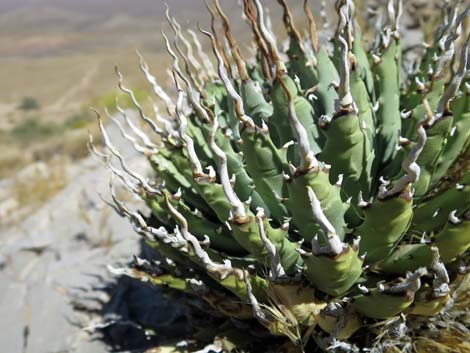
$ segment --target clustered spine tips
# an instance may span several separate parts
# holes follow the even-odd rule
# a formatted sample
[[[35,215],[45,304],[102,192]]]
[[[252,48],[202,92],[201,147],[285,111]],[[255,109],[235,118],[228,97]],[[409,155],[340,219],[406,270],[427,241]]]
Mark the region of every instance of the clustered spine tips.
[[[423,62],[410,63],[405,81],[396,80],[400,91],[387,92],[379,80],[386,80],[389,68],[400,70],[400,20],[403,1],[389,0],[382,18],[377,21],[376,42],[369,52],[359,47],[360,27],[354,24],[355,8],[352,0],[337,0],[338,25],[332,42],[340,54],[334,60],[322,50],[308,0],[302,2],[309,29],[305,40],[297,29],[287,0],[279,0],[290,43],[286,56],[278,50],[268,15],[260,0],[243,0],[244,16],[253,33],[256,61],[245,60],[219,1],[207,2],[213,34],[199,27],[200,32],[209,38],[216,66],[204,52],[196,32],[183,30],[167,9],[165,14],[173,39],[161,30],[167,51],[173,62],[168,72],[176,90],[174,96],[161,87],[138,51],[140,70],[163,105],[153,104],[154,117],[149,117],[116,68],[120,90],[126,94],[137,111],[135,118],[116,103],[116,117],[106,109],[106,114],[123,138],[150,161],[160,179],[152,180],[130,168],[124,154],[113,144],[97,111],[97,119],[104,146],[100,151],[90,135],[88,148],[111,172],[110,186],[111,200],[105,200],[119,215],[128,219],[137,233],[150,242],[168,246],[184,259],[167,257],[159,272],[176,276],[190,292],[206,300],[215,290],[226,289],[226,302],[252,308],[254,316],[273,334],[286,336],[300,346],[304,318],[303,305],[315,305],[318,315],[335,319],[334,328],[316,327],[304,337],[320,340],[321,330],[327,331],[321,347],[356,349],[353,344],[339,339],[350,324],[362,327],[364,319],[375,320],[382,314],[362,312],[357,305],[364,300],[367,305],[378,296],[393,307],[396,298],[404,306],[435,300],[445,302],[452,297],[454,273],[467,273],[468,265],[461,257],[469,248],[453,242],[453,232],[466,228],[470,218],[465,201],[469,190],[466,179],[439,185],[444,175],[468,141],[464,116],[467,112],[469,41],[460,43],[465,35],[462,24],[468,9],[459,14],[457,2],[447,4],[445,23],[437,30],[435,42],[428,44]],[[114,181],[142,199],[153,209],[152,222],[117,198]],[[388,333],[399,338],[407,328],[403,306],[385,317]],[[153,266],[140,259],[135,259],[135,271],[112,269],[115,274],[128,275],[147,281]],[[410,250],[432,255],[426,269],[402,254]],[[293,299],[302,301],[297,308],[283,298],[282,289],[294,287]],[[279,142],[276,113],[289,130]],[[303,290],[321,291],[312,303],[304,298]],[[287,104],[275,107],[278,83]],[[302,105],[308,106],[315,130],[309,127]],[[310,264],[331,263],[324,275]],[[367,151],[349,153],[359,142],[371,148]],[[381,160],[386,148],[392,150],[390,161]],[[384,142],[378,136],[393,133],[393,139]],[[371,278],[389,278],[396,280],[374,282]],[[358,179],[353,178],[357,169],[365,170]],[[340,268],[343,261],[351,261],[346,270]],[[394,107],[392,96],[402,101]],[[315,233],[321,232],[325,238],[320,241]],[[298,59],[307,65],[295,67]],[[343,288],[343,282],[357,276]],[[324,1],[321,15],[326,18]],[[440,177],[433,173],[442,167]],[[429,187],[422,182],[431,178]],[[139,118],[145,127],[133,121]],[[429,161],[431,154],[439,162]],[[423,295],[413,296],[421,288]],[[394,114],[383,116],[393,108]],[[153,140],[147,129],[157,136]]]

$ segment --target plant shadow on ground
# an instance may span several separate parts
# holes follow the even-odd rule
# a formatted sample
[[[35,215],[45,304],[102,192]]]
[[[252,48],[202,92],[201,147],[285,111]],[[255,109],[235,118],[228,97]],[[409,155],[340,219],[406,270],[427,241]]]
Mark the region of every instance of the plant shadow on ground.
[[[90,289],[81,289],[71,303],[76,311],[86,313],[94,322],[83,329],[91,334],[91,340],[100,340],[107,346],[110,352],[149,352],[154,348],[166,343],[180,340],[190,334],[190,326],[188,322],[188,313],[184,304],[187,299],[184,295],[172,292],[167,293],[161,289],[126,276],[122,276],[114,279],[110,276],[105,278],[97,275],[97,285]],[[141,240],[139,257],[151,260],[159,260],[159,255]],[[79,323],[73,323],[77,325],[84,327]]]

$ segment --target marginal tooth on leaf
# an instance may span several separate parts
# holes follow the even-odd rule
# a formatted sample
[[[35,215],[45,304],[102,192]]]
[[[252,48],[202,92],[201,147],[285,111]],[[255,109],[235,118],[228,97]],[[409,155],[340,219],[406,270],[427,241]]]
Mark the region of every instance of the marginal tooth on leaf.
[[[311,241],[311,243],[312,253],[316,256],[320,255],[321,253],[321,246],[318,239],[318,235],[315,235]]]
[[[300,248],[297,248],[295,249],[297,253],[298,253],[303,257],[307,257],[312,256],[312,253],[306,251]]]
[[[423,244],[427,244],[431,242],[429,238],[427,237],[427,233],[425,232],[424,231],[420,239],[420,243]]]
[[[366,294],[364,295],[370,294],[370,290],[365,286],[361,284],[358,284],[357,287],[359,291],[363,294]]]
[[[451,130],[450,128],[449,136],[452,137],[454,136],[456,131],[457,131],[457,126],[455,125],[451,127],[453,128]]]
[[[431,64],[430,63],[427,73],[427,75],[432,76],[433,76],[434,72],[434,70]]]
[[[400,115],[402,119],[406,119],[410,118],[412,114],[412,110],[406,111],[407,110],[402,110],[400,113]]]
[[[195,292],[201,295],[208,292],[208,289],[204,283],[200,280],[193,278],[188,278],[190,279],[186,279],[186,281],[191,287]]]
[[[367,256],[367,252],[365,252],[365,253],[359,256],[359,259],[364,262]],[[368,267],[369,266],[366,266],[362,269],[365,271]]]
[[[359,249],[361,238],[362,237],[358,236],[354,238],[353,241],[353,248],[355,249]]]
[[[363,199],[363,195],[362,191],[360,191],[358,197],[358,206],[361,208],[365,208],[369,207],[370,204]]]
[[[400,146],[404,146],[408,145],[411,141],[407,138],[400,136],[399,138],[399,142]]]
[[[321,115],[318,121],[319,126],[322,128],[326,128],[330,123],[332,119],[326,115]]]
[[[318,97],[313,93],[308,93],[306,96],[308,100],[312,103],[315,101],[318,101]]]
[[[456,189],[459,190],[459,191],[464,189],[465,187],[465,185],[457,183],[456,185]]]
[[[288,166],[290,171],[291,175],[296,175],[297,171],[297,169],[293,164],[289,162]]]
[[[206,166],[206,170],[208,170],[208,175],[210,180],[215,180],[216,176],[216,173],[213,167],[212,166],[208,166],[207,168]]]
[[[246,201],[244,201],[245,204],[249,206],[251,205],[252,201],[252,196],[250,195]]]
[[[282,172],[282,176],[284,181],[288,181],[287,182],[291,180],[291,177],[287,174],[284,172]]]
[[[198,209],[196,207],[193,211],[192,209],[192,212],[195,216],[203,218],[204,217],[203,213]]]
[[[181,187],[179,187],[176,193],[172,195],[172,197],[175,201],[179,201],[181,199],[182,195]]]
[[[262,124],[261,129],[263,133],[267,135],[269,133],[269,129],[265,121],[263,120],[262,119],[261,124]]]
[[[438,213],[439,215],[440,209],[441,208],[437,208],[433,214],[432,217],[433,218],[437,217]]]
[[[425,84],[419,77],[415,77],[415,84],[416,82],[418,92],[422,92],[426,90],[426,88]]]
[[[289,218],[285,217],[282,224],[281,225],[281,229],[285,231],[288,231],[289,230],[291,218]],[[302,241],[303,243],[303,240]]]
[[[236,180],[236,175],[234,174],[232,174],[232,176],[229,180],[230,184],[233,186],[235,184]]]
[[[275,192],[274,191],[274,195],[277,200],[277,201],[281,202],[281,203],[286,201],[287,199],[282,197],[282,196]]]
[[[381,63],[382,61],[382,60],[378,55],[374,54],[372,54],[372,58],[373,58],[375,64],[377,65]]]
[[[201,241],[201,245],[207,248],[210,248],[210,243],[211,245],[210,238],[206,235],[204,235],[204,239]]]
[[[294,75],[294,81],[299,91],[302,91],[300,78],[296,75]]]
[[[338,82],[334,81],[333,81],[328,85],[328,89],[333,89],[337,91],[339,89],[340,85]]]
[[[461,220],[456,216],[457,210],[452,210],[454,211],[451,211],[448,218],[449,222],[453,223],[454,224],[460,224],[461,222]]]
[[[231,138],[233,136],[233,132],[230,128],[226,128],[228,129],[225,129],[224,134],[226,137]]]
[[[291,146],[295,145],[295,141],[291,140],[287,142],[281,147],[281,149],[286,150],[288,150],[290,146]]]
[[[336,183],[334,184],[337,186],[342,186],[343,181],[344,177],[344,174],[339,174],[338,177],[338,179]]]
[[[372,108],[372,111],[373,109],[374,113],[377,113],[379,110],[380,106],[380,102],[378,101],[377,101]],[[378,132],[377,130],[376,132]]]
[[[380,184],[385,185],[390,185],[390,180],[385,179],[384,176],[382,176],[379,178]]]

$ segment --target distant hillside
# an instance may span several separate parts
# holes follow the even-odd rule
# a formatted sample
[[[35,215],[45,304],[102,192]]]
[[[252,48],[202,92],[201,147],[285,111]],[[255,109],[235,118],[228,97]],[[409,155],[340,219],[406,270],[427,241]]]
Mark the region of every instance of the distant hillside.
[[[14,109],[23,96],[31,96],[39,100],[43,109],[62,101],[66,105],[86,104],[98,96],[105,95],[116,88],[116,80],[113,70],[114,64],[118,65],[134,87],[149,88],[138,67],[135,50],[141,50],[153,68],[171,63],[164,49],[160,31],[162,24],[169,35],[171,31],[166,23],[164,0],[0,0],[0,81],[9,83],[0,87],[0,119],[4,120],[6,115],[13,122],[19,120]],[[203,0],[166,0],[174,17],[185,27],[196,29],[196,22],[209,29],[209,17]],[[242,48],[249,44],[248,25],[243,21],[237,0],[222,0],[221,4],[230,19],[233,32],[240,41]],[[281,22],[280,8],[275,0],[268,0],[274,5],[270,9],[274,27],[278,27]],[[294,12],[299,13],[299,22],[306,18],[302,13],[302,6],[293,6]],[[165,83],[168,78],[164,69],[155,72]],[[203,45],[208,45],[207,39],[202,38]],[[301,0],[289,0],[294,4]]]
[[[95,13],[99,12],[108,13],[114,9],[118,9],[137,15],[148,15],[150,10],[154,10],[162,6],[163,1],[155,0],[78,0],[2,0],[0,3],[0,11],[8,11],[23,8],[35,8],[51,6],[67,10],[72,10],[76,12],[89,13]],[[195,1],[173,0],[169,0],[168,3],[186,3],[186,5]]]
[[[43,8],[52,7],[62,10],[71,11],[76,14],[97,15],[104,15],[108,16],[123,12],[133,16],[142,17],[153,17],[157,14],[162,12],[166,2],[174,12],[182,14],[186,18],[197,18],[201,13],[205,15],[206,12],[203,0],[108,0],[0,0],[0,11],[4,12],[25,9],[35,10]],[[237,0],[222,1],[224,8],[230,9],[237,5]]]

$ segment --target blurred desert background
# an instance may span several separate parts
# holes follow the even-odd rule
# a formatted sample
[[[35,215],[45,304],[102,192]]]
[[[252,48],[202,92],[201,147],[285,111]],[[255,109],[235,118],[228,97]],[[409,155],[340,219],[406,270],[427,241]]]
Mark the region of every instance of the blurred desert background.
[[[87,156],[86,139],[89,130],[93,133],[96,129],[95,119],[89,107],[107,108],[113,113],[115,96],[120,96],[121,105],[128,108],[130,100],[119,94],[114,65],[124,74],[126,85],[133,89],[142,104],[149,103],[150,88],[138,66],[137,49],[143,54],[153,73],[163,86],[169,81],[166,68],[170,62],[164,49],[160,31],[164,22],[164,2],[159,0],[80,0],[0,0],[0,127],[0,179],[10,179],[26,167],[30,167],[11,184],[16,194],[5,203],[7,195],[3,195],[3,203],[0,207],[0,227],[22,218],[18,206],[44,201],[65,186],[67,164]],[[207,25],[203,1],[185,0],[169,0],[168,5],[184,26],[195,28],[197,21]],[[228,13],[241,14],[236,1],[227,1],[225,7]],[[35,163],[46,176],[29,177]],[[24,174],[29,179],[26,184],[20,176]]]

